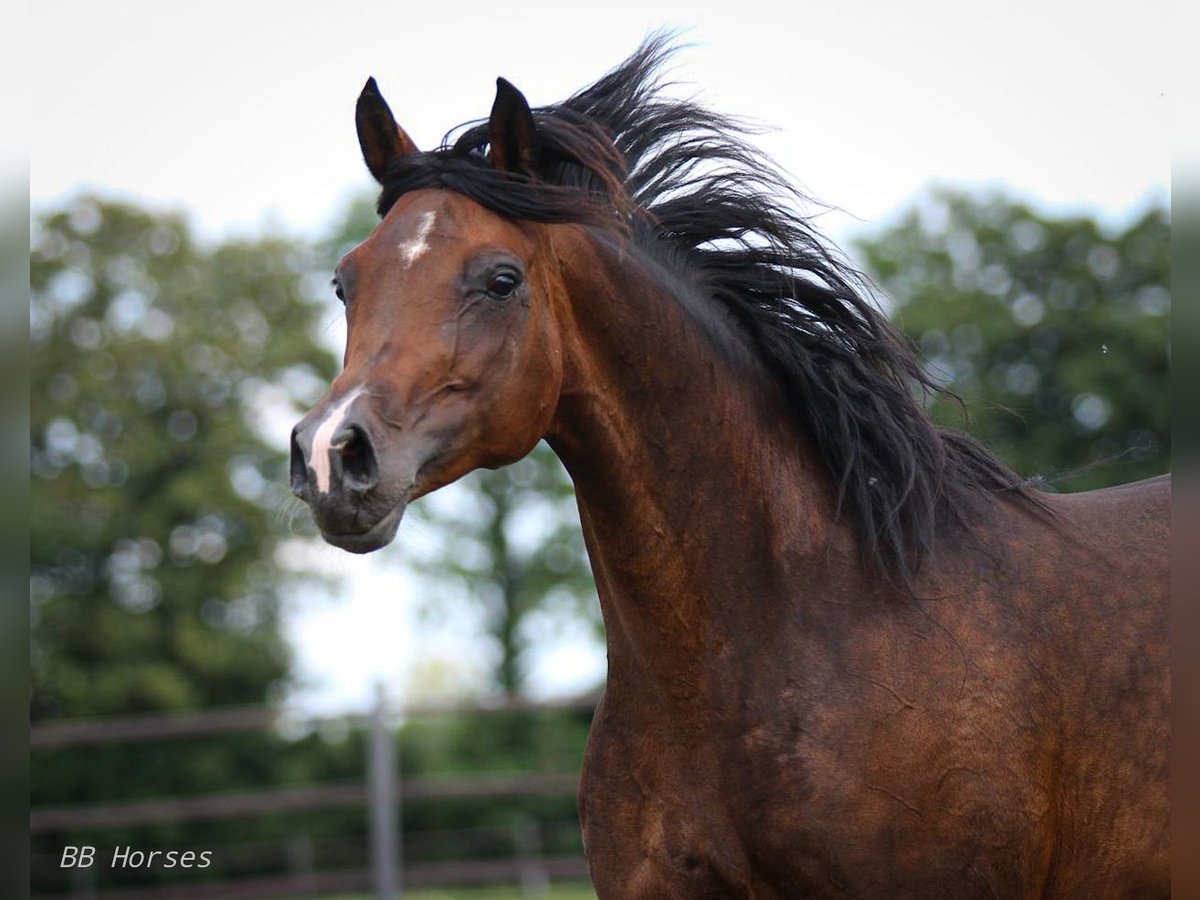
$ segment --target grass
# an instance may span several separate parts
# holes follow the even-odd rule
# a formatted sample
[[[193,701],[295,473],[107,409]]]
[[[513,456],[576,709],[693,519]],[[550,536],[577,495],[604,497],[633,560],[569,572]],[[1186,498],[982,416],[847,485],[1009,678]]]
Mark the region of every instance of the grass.
[[[505,886],[503,887],[492,887],[406,891],[403,900],[527,900],[519,887]],[[544,895],[539,896],[537,900],[595,900],[596,896],[591,887],[585,884],[552,884]],[[327,898],[327,900],[374,900],[371,894],[354,894]]]

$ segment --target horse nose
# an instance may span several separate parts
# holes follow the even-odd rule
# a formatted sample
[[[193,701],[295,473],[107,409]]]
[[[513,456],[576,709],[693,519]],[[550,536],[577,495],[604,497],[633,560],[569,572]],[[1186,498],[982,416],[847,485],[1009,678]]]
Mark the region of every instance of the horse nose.
[[[291,440],[290,478],[292,492],[306,502],[317,496],[346,493],[363,494],[375,488],[380,480],[378,460],[369,432],[364,423],[347,416],[334,424],[327,420],[318,424],[305,419],[293,429]]]
[[[340,475],[343,488],[354,492],[365,493],[375,487],[379,481],[379,468],[374,448],[367,430],[356,422],[344,425],[332,438],[331,447],[336,470]]]
[[[303,500],[307,501],[309,473],[308,460],[308,450],[311,445],[311,435],[305,443],[303,440],[303,422],[293,428],[290,445],[290,484],[293,494]]]

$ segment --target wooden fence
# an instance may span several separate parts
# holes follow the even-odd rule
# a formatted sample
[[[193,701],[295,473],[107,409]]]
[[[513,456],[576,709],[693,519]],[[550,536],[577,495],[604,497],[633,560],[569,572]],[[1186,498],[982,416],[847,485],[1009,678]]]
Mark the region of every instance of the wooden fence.
[[[403,802],[463,798],[549,797],[575,794],[578,772],[453,775],[399,779],[395,733],[405,717],[476,714],[481,715],[519,711],[592,711],[599,697],[591,694],[551,705],[516,698],[492,703],[410,705],[402,710],[390,706],[382,690],[377,691],[375,705],[367,714],[330,717],[300,717],[278,708],[259,706],[85,720],[63,720],[34,725],[30,733],[30,749],[46,751],[88,746],[174,740],[262,730],[284,724],[305,729],[340,721],[369,731],[363,780],[108,803],[34,807],[30,814],[30,835],[50,832],[220,820],[286,812],[366,806],[370,828],[370,868],[316,872],[305,862],[312,850],[302,842],[289,849],[289,874],[213,884],[96,890],[94,869],[76,869],[71,889],[61,900],[198,900],[211,897],[232,898],[303,896],[370,890],[378,900],[402,898],[406,887],[415,888],[505,882],[533,886],[532,895],[551,880],[586,880],[588,870],[582,857],[542,857],[536,835],[515,827],[511,859],[472,859],[404,865],[401,823]],[[52,895],[40,894],[36,900],[51,900]]]

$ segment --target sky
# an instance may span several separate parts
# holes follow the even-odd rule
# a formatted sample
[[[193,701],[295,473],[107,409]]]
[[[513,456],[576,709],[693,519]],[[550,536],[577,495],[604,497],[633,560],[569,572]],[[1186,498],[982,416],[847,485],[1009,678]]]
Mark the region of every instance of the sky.
[[[400,123],[422,148],[434,146],[453,125],[487,114],[498,74],[515,83],[535,106],[563,99],[621,61],[649,31],[664,27],[679,29],[682,45],[673,73],[681,92],[773,129],[755,140],[812,195],[836,208],[820,218],[821,229],[840,243],[887,222],[931,184],[1007,191],[1052,214],[1087,213],[1115,226],[1168,194],[1171,171],[1167,3],[953,2],[722,3],[610,0],[606,4],[370,2],[314,3],[297,0],[216,0],[187,4],[42,0],[32,12],[36,67],[30,87],[30,202],[36,211],[86,189],[164,209],[182,209],[211,240],[274,229],[302,237],[318,237],[350,197],[371,189],[352,127],[354,101],[367,76],[374,75]],[[315,591],[295,599],[287,623],[307,686],[298,697],[320,711],[364,705],[377,677],[395,692],[410,690],[418,662],[425,682],[435,681],[438,659],[460,667],[452,676],[470,684],[487,665],[456,635],[424,629],[413,613],[415,589],[396,550],[360,559],[329,548],[290,550],[296,564],[347,578],[336,598]],[[541,693],[569,692],[603,675],[603,651],[578,639],[551,643],[536,660],[535,684]]]
[[[55,200],[86,186],[192,212],[203,231],[214,236],[277,224],[304,234],[320,230],[352,192],[370,189],[352,126],[353,102],[367,76],[375,74],[399,121],[423,148],[434,145],[452,125],[487,114],[498,74],[514,82],[535,105],[562,99],[620,61],[654,27],[677,27],[690,47],[679,55],[676,75],[714,106],[775,127],[761,143],[817,197],[848,212],[829,229],[845,236],[855,220],[877,224],[930,181],[1004,185],[1052,206],[1119,217],[1169,184],[1167,20],[1165,4],[1029,2],[986,4],[915,2],[725,3],[612,0],[575,9],[560,3],[294,2],[247,0],[180,4],[127,0],[120,3],[44,0],[33,12],[40,43],[32,96],[31,197],[36,204]]]

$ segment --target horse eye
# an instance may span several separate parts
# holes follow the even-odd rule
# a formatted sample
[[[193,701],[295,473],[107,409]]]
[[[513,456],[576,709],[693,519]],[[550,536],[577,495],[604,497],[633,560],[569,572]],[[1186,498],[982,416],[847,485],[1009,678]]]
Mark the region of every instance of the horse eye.
[[[522,282],[519,273],[510,268],[502,268],[492,273],[489,277],[487,284],[487,293],[497,299],[509,299]]]

